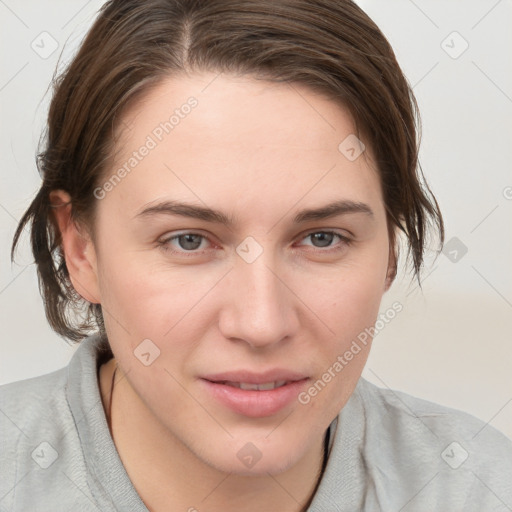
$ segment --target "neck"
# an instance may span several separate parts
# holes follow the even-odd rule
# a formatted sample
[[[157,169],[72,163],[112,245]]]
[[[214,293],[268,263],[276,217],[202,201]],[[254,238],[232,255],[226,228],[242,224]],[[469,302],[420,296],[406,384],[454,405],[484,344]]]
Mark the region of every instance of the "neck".
[[[282,473],[251,476],[224,473],[202,461],[159,422],[134,391],[119,367],[116,371],[112,407],[109,412],[111,383],[116,361],[112,359],[100,368],[100,388],[107,419],[111,424],[111,434],[120,457],[134,487],[150,512],[177,510],[199,512],[206,509],[211,512],[278,510],[285,512],[305,512],[316,490],[322,472],[324,460],[324,436],[320,437],[311,450],[293,467]]]

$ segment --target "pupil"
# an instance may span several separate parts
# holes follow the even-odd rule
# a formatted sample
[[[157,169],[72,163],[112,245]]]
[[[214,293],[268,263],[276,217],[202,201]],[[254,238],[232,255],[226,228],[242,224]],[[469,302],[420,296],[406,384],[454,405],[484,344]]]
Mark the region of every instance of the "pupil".
[[[197,249],[200,245],[201,242],[200,235],[192,234],[187,234],[179,237],[180,245],[183,249],[194,250],[192,249]],[[195,242],[193,240],[195,236],[199,240]],[[183,245],[182,241],[184,240],[186,241]]]
[[[313,234],[313,240],[320,241],[320,243],[319,247],[324,247],[329,246],[332,241],[332,239],[334,235],[332,233],[328,233],[320,232],[321,233],[317,233]]]

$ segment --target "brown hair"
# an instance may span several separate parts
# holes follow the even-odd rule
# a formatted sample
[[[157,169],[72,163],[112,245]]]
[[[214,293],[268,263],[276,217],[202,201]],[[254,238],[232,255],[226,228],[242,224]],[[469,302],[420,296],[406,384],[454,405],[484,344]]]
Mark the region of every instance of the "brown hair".
[[[71,196],[73,219],[92,230],[96,202],[93,191],[109,171],[105,163],[110,155],[117,120],[133,101],[166,77],[195,70],[247,74],[271,81],[303,84],[348,107],[358,130],[372,149],[380,175],[391,241],[395,247],[394,226],[405,234],[418,283],[429,227],[436,226],[441,245],[444,240],[444,225],[437,202],[425,181],[418,163],[419,119],[416,101],[387,40],[370,18],[351,0],[170,0],[110,0],[101,9],[99,15],[70,64],[53,82],[53,95],[49,110],[44,151],[38,154],[37,165],[43,180],[38,193],[20,221],[14,237],[11,254],[12,259],[24,226],[31,223],[31,245],[38,271],[39,284],[50,326],[63,337],[77,342],[96,328],[104,334],[101,305],[88,303],[73,290],[60,245],[61,239],[49,202],[49,191],[62,188]],[[85,316],[79,322],[75,313],[81,309]]]

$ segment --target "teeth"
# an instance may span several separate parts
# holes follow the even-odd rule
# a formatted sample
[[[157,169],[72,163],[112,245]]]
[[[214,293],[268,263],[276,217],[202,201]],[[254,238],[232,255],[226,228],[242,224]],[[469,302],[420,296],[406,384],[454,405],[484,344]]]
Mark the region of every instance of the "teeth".
[[[277,381],[266,383],[258,384],[254,384],[239,382],[232,382],[228,381],[224,383],[224,384],[244,390],[256,390],[261,391],[272,390],[279,387],[284,385],[288,382],[281,379],[281,381]]]
[[[245,390],[260,390],[260,385],[256,384],[243,383],[239,383],[239,385],[240,389]],[[270,384],[262,384],[263,387],[268,390],[269,389],[273,389],[273,383],[268,383]],[[269,385],[272,387],[267,387]]]

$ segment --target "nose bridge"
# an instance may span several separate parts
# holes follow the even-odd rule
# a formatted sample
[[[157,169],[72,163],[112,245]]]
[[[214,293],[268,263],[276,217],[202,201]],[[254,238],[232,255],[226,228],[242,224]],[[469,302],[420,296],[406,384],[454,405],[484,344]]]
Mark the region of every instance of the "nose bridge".
[[[235,259],[234,267],[231,273],[229,300],[224,318],[224,333],[225,337],[239,338],[254,346],[262,346],[278,342],[292,333],[293,323],[293,307],[290,292],[277,276],[279,272],[274,269],[275,259],[272,250],[260,248],[259,255],[246,258],[242,249],[248,247],[241,244],[237,250],[240,256]],[[251,246],[249,241],[249,250],[246,255],[256,248]]]

